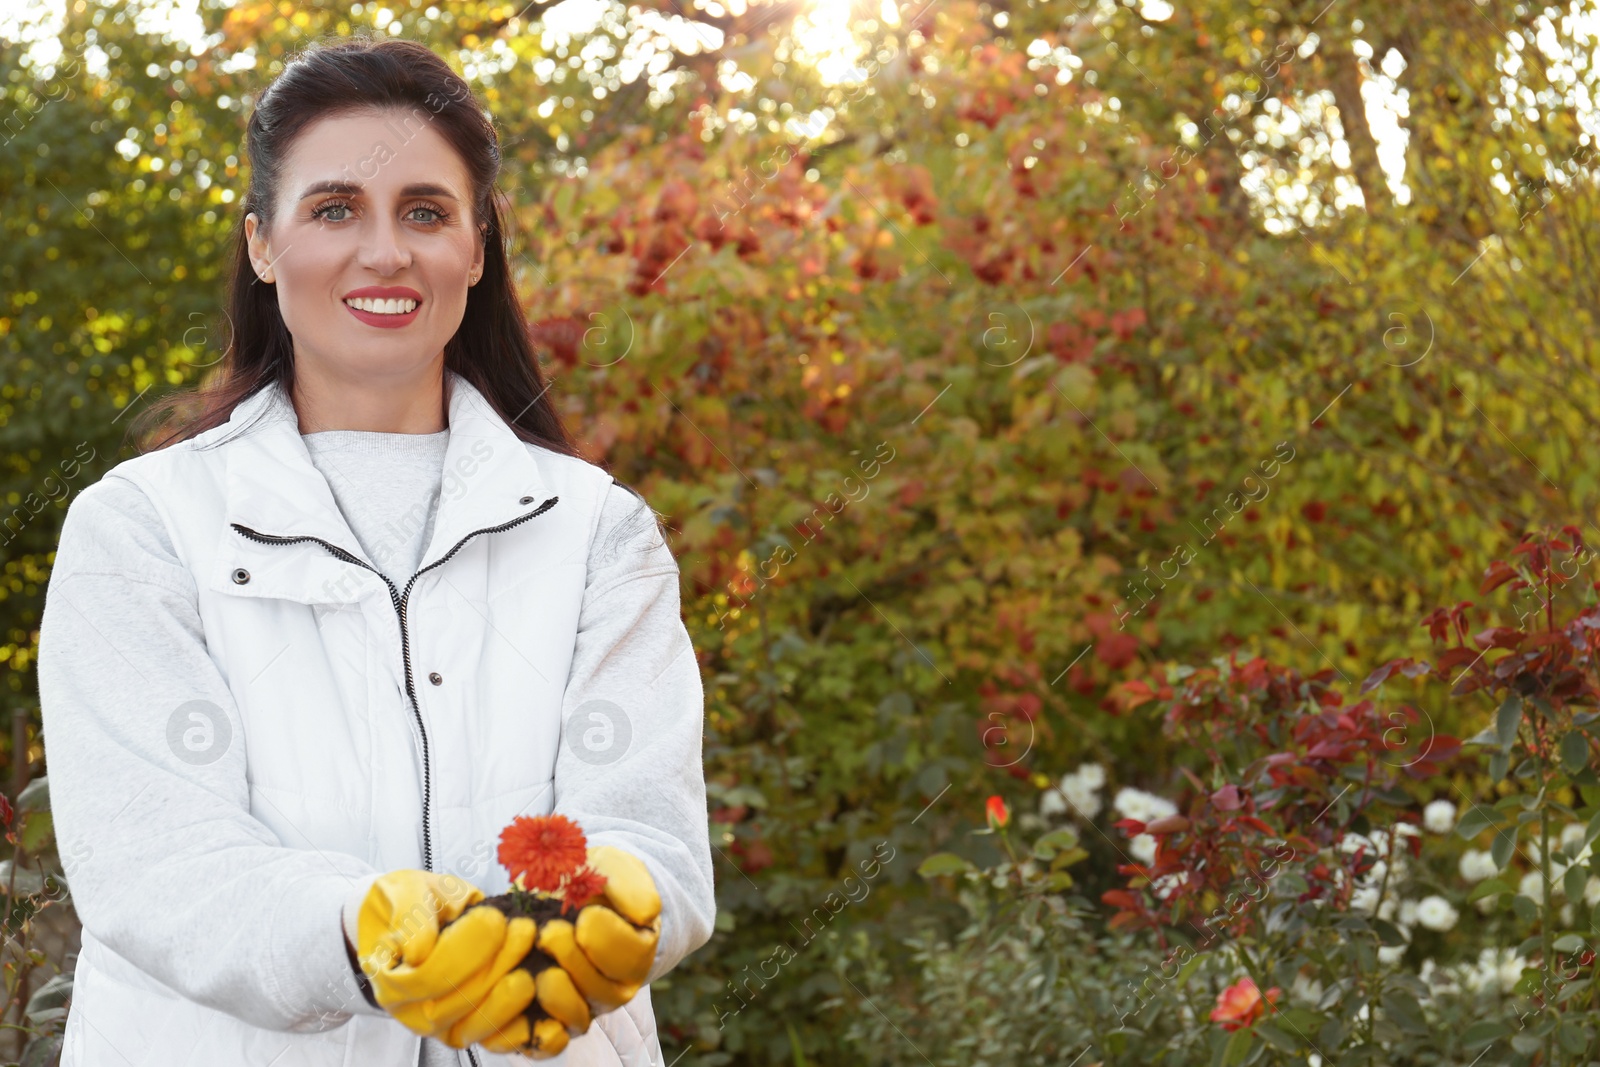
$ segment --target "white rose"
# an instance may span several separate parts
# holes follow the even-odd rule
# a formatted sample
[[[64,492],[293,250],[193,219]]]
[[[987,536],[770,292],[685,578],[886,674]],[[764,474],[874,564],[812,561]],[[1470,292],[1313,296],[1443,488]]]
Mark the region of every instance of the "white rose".
[[[1469,848],[1462,855],[1459,862],[1459,870],[1464,880],[1470,883],[1478,882],[1497,874],[1498,870],[1489,852]]]
[[[1115,809],[1124,817],[1146,822],[1153,821],[1158,818],[1177,814],[1177,806],[1167,799],[1130,787],[1126,787],[1119,791],[1113,802]]]
[[[1154,836],[1147,834],[1139,834],[1132,839],[1129,847],[1133,857],[1143,864],[1147,865],[1154,862],[1157,849],[1157,841]]]
[[[1106,771],[1101,765],[1093,763],[1086,763],[1080,765],[1075,772],[1076,778],[1090,788],[1096,790],[1103,788],[1106,780]]]
[[[1425,928],[1436,931],[1444,932],[1454,928],[1459,919],[1459,913],[1446,899],[1438,895],[1431,895],[1426,897],[1416,905],[1416,921]]]
[[[1061,783],[1061,790],[1065,795],[1066,802],[1078,816],[1086,820],[1094,819],[1102,809],[1102,800],[1097,790],[1089,786],[1080,777],[1066,776]]]
[[[1448,834],[1454,829],[1457,819],[1457,808],[1450,800],[1439,799],[1431,802],[1424,808],[1423,821],[1425,828],[1435,834]]]
[[[1372,913],[1378,905],[1378,889],[1374,887],[1367,887],[1363,886],[1354,890],[1350,899],[1351,910],[1368,914]]]
[[[1039,814],[1046,816],[1057,816],[1065,813],[1067,809],[1067,801],[1056,789],[1047,789],[1040,798],[1039,807]]]

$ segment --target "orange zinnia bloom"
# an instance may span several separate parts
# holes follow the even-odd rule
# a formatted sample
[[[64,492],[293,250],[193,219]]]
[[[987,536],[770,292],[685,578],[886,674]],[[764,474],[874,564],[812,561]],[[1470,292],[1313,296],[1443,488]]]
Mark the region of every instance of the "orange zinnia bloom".
[[[585,836],[577,824],[560,814],[539,817],[517,816],[501,833],[497,859],[508,872],[513,882],[530,891],[554,892],[559,889],[564,878],[576,872],[587,860],[587,844]]]
[[[590,866],[584,866],[568,878],[563,890],[562,912],[579,909],[601,895],[607,881],[606,877]]]
[[[1224,1030],[1233,1031],[1253,1025],[1265,1012],[1268,1004],[1275,1004],[1281,992],[1276,986],[1268,990],[1264,998],[1251,978],[1246,977],[1219,993],[1216,1008],[1210,1013],[1210,1020],[1219,1022]]]

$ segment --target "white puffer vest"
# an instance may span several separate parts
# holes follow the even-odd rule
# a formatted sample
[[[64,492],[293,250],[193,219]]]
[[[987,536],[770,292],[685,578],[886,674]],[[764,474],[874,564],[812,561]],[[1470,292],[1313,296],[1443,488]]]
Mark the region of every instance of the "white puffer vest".
[[[292,406],[279,386],[265,388],[238,406],[229,420],[188,444],[131,459],[115,471],[139,483],[166,520],[178,555],[194,574],[208,649],[238,704],[247,756],[251,812],[289,847],[359,857],[378,871],[418,868],[457,873],[493,896],[509,887],[493,846],[514,815],[550,813],[564,695],[586,580],[586,561],[600,504],[613,479],[601,467],[522,442],[470,382],[448,371],[450,434],[436,527],[417,576],[398,592],[364,564],[325,481],[308,460]],[[319,1032],[272,1031],[185,999],[117,955],[85,929],[62,1063],[68,1067],[180,1067],[409,1067],[417,1062],[421,1039],[387,1016],[360,1014],[332,1019]],[[647,985],[630,1004],[598,1018],[550,1067],[654,1067],[663,1063]],[[475,1048],[458,1054],[462,1066],[509,1067],[534,1061]],[[269,668],[280,655],[294,657],[294,700],[283,700],[284,673]],[[483,708],[517,709],[515,714],[473,714]]]

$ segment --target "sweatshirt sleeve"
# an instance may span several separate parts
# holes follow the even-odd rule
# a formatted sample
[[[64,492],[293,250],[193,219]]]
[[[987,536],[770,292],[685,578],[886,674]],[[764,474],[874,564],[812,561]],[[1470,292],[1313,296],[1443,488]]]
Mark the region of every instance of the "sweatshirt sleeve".
[[[655,880],[662,902],[661,930],[656,959],[646,981],[654,981],[711,938],[716,910],[702,754],[704,703],[698,661],[680,614],[679,569],[647,502],[615,482],[608,488],[590,550],[588,577],[563,707],[563,735],[555,766],[554,810],[578,822],[592,845],[612,845],[641,857]]]
[[[350,854],[287,847],[251,813],[242,722],[228,686],[208,653],[191,572],[177,558],[163,523],[138,484],[114,473],[80,492],[65,517],[41,620],[37,670],[53,812],[60,853],[74,857],[69,889],[84,928],[113,952],[178,994],[262,1028],[300,1033],[330,1029],[372,1009],[361,996],[344,945],[340,905],[380,873]]]

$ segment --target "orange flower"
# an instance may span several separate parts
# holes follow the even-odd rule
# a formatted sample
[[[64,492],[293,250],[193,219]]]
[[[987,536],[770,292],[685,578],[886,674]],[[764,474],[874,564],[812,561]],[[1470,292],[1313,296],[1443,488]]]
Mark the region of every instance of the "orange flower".
[[[1002,829],[1008,825],[1010,816],[1002,796],[992,794],[988,799],[986,805],[986,813],[989,826],[993,830]]]
[[[564,915],[569,909],[577,910],[601,895],[607,881],[606,877],[590,866],[585,866],[569,876],[563,888],[563,898],[562,911]]]
[[[497,859],[508,872],[512,881],[528,891],[556,892],[564,879],[578,871],[587,859],[587,844],[585,836],[577,824],[560,814],[539,817],[517,816],[501,833]]]
[[[1280,989],[1276,987],[1269,989],[1264,998],[1251,978],[1246,977],[1219,993],[1216,1007],[1210,1014],[1210,1020],[1220,1023],[1224,1030],[1232,1031],[1251,1026],[1265,1013],[1268,1004],[1275,1004],[1280,994]]]

